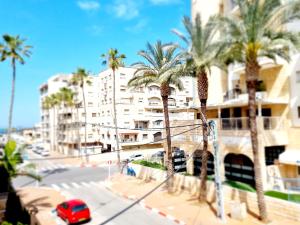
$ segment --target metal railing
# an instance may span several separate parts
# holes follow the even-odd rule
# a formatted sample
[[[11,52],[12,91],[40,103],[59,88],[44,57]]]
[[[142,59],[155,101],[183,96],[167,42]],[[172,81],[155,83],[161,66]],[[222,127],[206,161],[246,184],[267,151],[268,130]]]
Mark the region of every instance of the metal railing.
[[[222,130],[249,130],[250,128],[250,122],[248,117],[241,117],[239,118],[224,118],[220,119],[220,126]],[[284,128],[284,119],[283,119],[279,117],[257,117],[257,123],[258,123],[262,122],[263,124],[262,125],[264,130],[283,130]]]

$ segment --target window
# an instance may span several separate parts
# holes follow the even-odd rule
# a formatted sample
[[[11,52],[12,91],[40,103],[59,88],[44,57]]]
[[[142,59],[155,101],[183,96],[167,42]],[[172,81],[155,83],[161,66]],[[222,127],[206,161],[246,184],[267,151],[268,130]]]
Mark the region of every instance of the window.
[[[143,139],[147,139],[148,138],[148,134],[143,134]]]
[[[93,134],[88,134],[88,138],[92,138],[93,136]]]
[[[96,113],[92,113],[92,117],[96,117]]]
[[[296,82],[299,83],[300,83],[300,70],[298,71],[296,71]]]
[[[83,118],[85,115],[85,113],[82,113]]]
[[[93,103],[92,102],[88,102],[88,106],[91,107],[93,106]]]
[[[265,147],[265,162],[267,166],[270,165],[274,165],[274,161],[279,159],[279,155],[285,151],[285,146],[271,146],[269,147]]]
[[[300,106],[298,106],[298,118],[300,118]]]
[[[139,98],[138,102],[139,101],[141,104],[143,102],[143,98]]]
[[[121,88],[120,90],[121,92],[125,92],[127,90],[125,88]]]
[[[298,174],[300,177],[300,166],[298,166]]]

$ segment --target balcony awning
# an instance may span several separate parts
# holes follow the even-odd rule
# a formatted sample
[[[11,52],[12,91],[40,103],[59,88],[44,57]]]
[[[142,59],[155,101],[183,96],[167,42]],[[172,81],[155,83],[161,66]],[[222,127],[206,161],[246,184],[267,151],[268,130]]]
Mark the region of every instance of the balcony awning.
[[[285,164],[296,165],[300,166],[300,149],[295,149],[291,150],[287,150],[279,155],[279,162]]]

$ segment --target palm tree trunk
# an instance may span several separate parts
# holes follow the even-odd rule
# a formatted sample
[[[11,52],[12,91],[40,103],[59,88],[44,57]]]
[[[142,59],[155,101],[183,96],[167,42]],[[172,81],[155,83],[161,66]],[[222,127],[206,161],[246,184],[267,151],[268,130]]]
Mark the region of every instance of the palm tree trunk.
[[[11,98],[10,106],[9,117],[8,129],[7,136],[8,140],[10,140],[11,133],[12,129],[12,124],[13,108],[14,104],[15,90],[16,75],[16,71],[15,58],[12,58],[12,66],[13,72],[12,77],[13,75],[12,80]]]
[[[79,106],[76,106],[77,116],[76,120],[77,128],[78,144],[78,154],[82,161],[82,155],[80,150],[81,148],[81,138],[80,134],[81,124],[79,121]]]
[[[54,151],[58,150],[57,149],[56,146],[57,148],[56,143],[56,131],[57,127],[56,122],[56,108],[54,105],[53,112],[53,119],[54,123],[53,128],[53,137]]]
[[[259,71],[260,67],[256,60],[253,62],[247,62],[246,67],[247,86],[248,96],[249,113],[250,131],[252,147],[254,163],[255,181],[256,190],[257,194],[257,199],[260,217],[262,221],[267,222],[268,218],[264,195],[264,191],[263,187],[261,170],[259,157],[258,144],[257,132],[256,113],[256,86],[258,79]]]
[[[168,104],[168,98],[170,89],[168,85],[162,85],[161,88],[161,96],[162,98],[164,115],[165,123],[166,138],[167,144],[167,177],[169,178],[167,181],[167,188],[169,193],[172,192],[173,184],[173,180],[174,172],[172,156],[171,142],[170,125],[169,119]]]
[[[202,124],[203,145],[201,166],[200,181],[200,194],[199,198],[200,202],[206,202],[207,188],[206,182],[207,178],[207,172],[208,150],[208,135],[207,122],[206,107],[208,95],[208,80],[207,75],[205,71],[201,71],[198,76],[197,84],[198,86],[198,93],[200,101],[201,107],[200,117],[202,121],[203,126]]]
[[[87,116],[86,103],[85,99],[84,86],[84,81],[82,81],[82,93],[84,106],[85,120],[85,127],[84,125],[85,129],[85,148],[86,162],[89,162],[89,160],[87,152]]]
[[[113,108],[114,114],[113,112],[114,120],[115,131],[116,139],[117,156],[117,161],[119,170],[121,173],[121,165],[120,154],[119,139],[117,123],[117,118],[116,101],[116,92],[115,75],[115,70],[113,70]]]

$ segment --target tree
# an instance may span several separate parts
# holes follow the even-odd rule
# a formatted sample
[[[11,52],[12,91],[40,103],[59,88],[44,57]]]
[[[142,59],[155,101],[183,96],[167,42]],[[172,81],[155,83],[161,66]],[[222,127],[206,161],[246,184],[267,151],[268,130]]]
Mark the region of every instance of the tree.
[[[282,4],[280,0],[270,0],[266,1],[258,0],[237,0],[239,11],[239,16],[233,15],[225,17],[221,17],[220,22],[223,30],[222,37],[226,46],[228,47],[224,54],[228,56],[228,61],[242,62],[245,66],[246,82],[247,86],[250,128],[251,141],[254,161],[255,183],[257,195],[257,199],[260,216],[263,221],[267,221],[268,219],[266,206],[264,198],[264,193],[259,155],[256,118],[256,86],[259,78],[260,68],[259,59],[265,57],[275,61],[280,57],[290,62],[290,55],[292,50],[300,44],[299,35],[286,30],[285,25],[299,18],[300,4],[300,0],[292,1],[286,1]]]
[[[57,94],[59,97],[60,106],[61,105],[63,105],[63,107],[65,110],[68,106],[70,108],[74,106],[75,102],[74,104],[74,96],[75,94],[71,89],[64,87],[62,88],[61,88]],[[63,121],[65,127],[65,120],[64,122]],[[62,128],[59,125],[60,129]],[[64,117],[63,115],[63,119],[64,121]]]
[[[47,110],[48,111],[48,115],[50,115],[50,110],[52,107],[52,98],[51,100],[50,96],[47,96],[43,99],[42,104],[42,108],[43,110]],[[44,134],[44,126],[42,126],[42,131]],[[51,149],[51,146],[50,147]]]
[[[173,33],[177,34],[187,45],[187,49],[183,51],[186,58],[186,75],[196,77],[197,81],[198,96],[200,101],[201,108],[200,113],[200,117],[202,121],[203,148],[202,155],[202,163],[200,177],[201,182],[200,187],[200,201],[202,202],[206,201],[206,196],[207,188],[206,184],[207,176],[208,147],[208,128],[206,111],[208,95],[208,74],[211,70],[211,67],[216,66],[222,68],[224,67],[219,59],[221,50],[223,46],[221,43],[215,40],[215,35],[218,29],[218,24],[215,16],[210,17],[206,24],[202,23],[200,14],[197,15],[193,23],[188,17],[184,17],[183,22],[187,33],[187,37],[175,29]]]
[[[37,180],[41,179],[38,175],[32,172],[30,172],[30,169],[34,168],[34,164],[28,164],[22,167],[18,166],[22,163],[22,157],[20,151],[20,149],[17,149],[17,146],[15,141],[13,141],[9,140],[5,146],[4,149],[4,154],[2,158],[0,158],[0,167],[3,167],[6,171],[9,176],[8,179],[8,190],[12,192],[12,179],[18,176],[27,176]]]
[[[87,114],[86,107],[85,90],[85,86],[86,84],[90,85],[91,83],[88,72],[83,68],[78,68],[76,72],[73,73],[73,76],[71,80],[71,83],[80,87],[82,90],[83,105],[85,117],[85,125],[84,123],[85,131],[85,149],[86,161],[88,162],[87,145]]]
[[[157,41],[155,45],[147,44],[147,51],[139,51],[138,55],[142,57],[146,62],[138,62],[132,65],[136,70],[133,78],[129,81],[128,85],[131,86],[136,87],[144,85],[146,86],[152,83],[157,83],[160,87],[160,92],[162,100],[163,106],[164,115],[167,146],[167,174],[170,179],[168,179],[167,186],[170,193],[173,183],[173,176],[174,172],[172,160],[171,137],[170,132],[170,128],[168,108],[168,100],[170,93],[170,85],[176,86],[179,90],[183,90],[183,85],[180,79],[181,60],[182,55],[180,53],[176,53],[177,46],[173,44],[162,44],[161,41]]]
[[[26,63],[23,57],[24,56],[25,56],[29,57],[31,53],[30,50],[33,47],[26,45],[24,46],[25,39],[21,39],[18,34],[16,37],[9,35],[5,34],[4,36],[3,34],[4,43],[0,48],[0,52],[1,56],[0,61],[4,61],[9,58],[11,59],[12,73],[12,81],[11,98],[9,114],[8,129],[7,136],[8,134],[8,140],[10,139],[12,124],[13,109],[14,103],[15,88],[16,76],[16,63],[17,61],[22,64]]]
[[[103,54],[100,56],[104,59],[102,63],[104,65],[108,64],[108,67],[112,70],[113,74],[113,111],[114,121],[116,140],[117,162],[118,162],[119,171],[121,171],[120,151],[119,140],[117,117],[116,102],[116,94],[115,73],[119,68],[120,67],[124,65],[123,60],[127,57],[123,54],[119,54],[118,50],[116,49],[110,49],[107,54]]]

